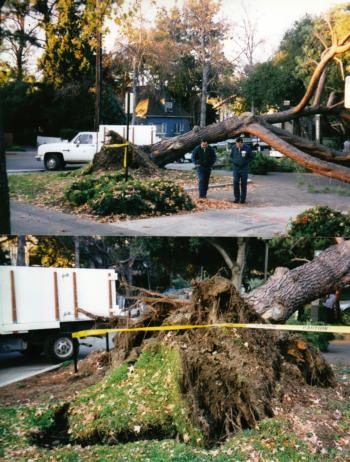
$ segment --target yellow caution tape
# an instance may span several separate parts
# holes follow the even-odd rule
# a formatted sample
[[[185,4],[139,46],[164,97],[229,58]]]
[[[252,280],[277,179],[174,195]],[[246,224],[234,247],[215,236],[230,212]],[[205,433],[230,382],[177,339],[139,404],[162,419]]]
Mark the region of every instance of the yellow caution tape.
[[[190,325],[178,325],[158,326],[142,327],[126,328],[104,329],[94,329],[75,332],[72,335],[73,338],[78,338],[90,336],[97,336],[104,335],[108,333],[127,332],[138,332],[161,331],[172,331],[213,328],[241,328],[252,329],[275,330],[287,331],[308,332],[321,332],[350,334],[350,326],[317,325],[292,325],[270,324],[250,324],[228,323],[222,323],[218,324]]]
[[[124,152],[123,167],[126,168],[127,166],[127,153],[128,155],[127,147],[124,148]]]
[[[123,147],[125,148],[124,150],[123,167],[126,168],[127,166],[127,156],[128,152],[127,151],[127,147],[129,146],[129,142],[125,142],[127,143],[119,144],[115,144],[105,145],[105,147],[114,148],[119,148]]]
[[[116,148],[125,147],[129,145],[129,143],[128,142],[121,144],[117,144],[105,145],[105,147]]]

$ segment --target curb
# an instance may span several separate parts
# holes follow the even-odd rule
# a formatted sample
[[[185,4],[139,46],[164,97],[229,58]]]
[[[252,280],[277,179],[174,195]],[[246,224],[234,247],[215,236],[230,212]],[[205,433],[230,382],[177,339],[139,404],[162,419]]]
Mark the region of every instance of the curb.
[[[217,184],[209,185],[208,189],[220,188],[231,187],[234,185],[231,183],[224,183],[222,184]],[[184,187],[185,192],[194,192],[198,190],[198,189],[197,185],[196,187]]]
[[[215,184],[209,185],[208,189],[222,189],[228,187],[233,187],[233,182],[229,182],[231,183],[225,183]],[[194,187],[184,187],[185,192],[194,192],[198,190],[198,186]],[[252,179],[248,179],[248,183],[252,183]]]

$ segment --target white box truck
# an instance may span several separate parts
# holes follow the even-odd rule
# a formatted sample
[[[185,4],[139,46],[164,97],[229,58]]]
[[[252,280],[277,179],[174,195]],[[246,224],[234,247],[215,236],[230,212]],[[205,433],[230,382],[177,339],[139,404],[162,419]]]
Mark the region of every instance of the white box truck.
[[[61,169],[67,164],[77,164],[91,162],[95,154],[100,151],[103,145],[109,142],[109,132],[114,131],[126,139],[127,133],[127,129],[126,125],[101,125],[98,132],[80,132],[70,141],[67,140],[53,143],[42,144],[38,147],[36,159],[44,162],[45,169],[50,170],[57,170]],[[161,140],[156,135],[156,125],[138,125],[129,127],[129,141],[134,144],[139,145],[148,145],[156,143]]]
[[[113,270],[103,269],[57,268],[5,266],[0,266],[0,352],[19,351],[26,355],[32,355],[44,353],[51,361],[60,362],[73,358],[73,340],[71,336],[72,332],[96,327],[96,321],[91,318],[95,316],[107,318],[122,314],[117,303],[116,282],[119,276]],[[87,313],[92,314],[90,318]]]

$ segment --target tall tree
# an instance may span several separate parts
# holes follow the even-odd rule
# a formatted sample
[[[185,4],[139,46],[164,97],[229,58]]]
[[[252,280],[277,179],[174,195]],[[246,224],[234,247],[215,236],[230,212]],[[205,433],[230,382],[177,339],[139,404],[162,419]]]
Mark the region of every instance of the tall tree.
[[[121,59],[124,65],[124,71],[127,75],[127,78],[131,84],[133,96],[132,119],[130,124],[135,124],[136,120],[136,106],[138,98],[138,87],[144,83],[145,71],[145,62],[147,61],[150,51],[150,40],[148,24],[144,11],[144,4],[143,0],[133,0],[129,5],[128,10],[122,18],[117,17],[116,21],[119,28],[119,35],[116,44],[116,59]]]
[[[227,30],[227,26],[224,20],[217,18],[220,11],[220,2],[216,0],[187,0],[184,5],[183,13],[184,17],[184,22],[187,32],[187,45],[191,50],[195,57],[201,70],[201,94],[200,127],[206,126],[206,117],[208,93],[208,89],[210,81],[210,73],[213,65],[225,60],[223,53],[223,43]]]
[[[3,8],[2,19],[3,24],[2,33],[3,42],[2,46],[4,51],[10,55],[11,64],[13,67],[13,74],[17,80],[23,80],[25,74],[28,55],[32,47],[39,45],[37,35],[38,23],[30,17],[31,6],[29,0],[8,0]]]
[[[44,54],[40,60],[40,67],[42,70],[45,82],[52,84],[54,87],[60,89],[68,85],[75,86],[93,82],[94,70],[94,60],[93,45],[95,42],[91,39],[89,40],[85,35],[83,20],[84,16],[84,10],[75,0],[58,0],[56,5],[57,15],[57,20],[49,25],[47,25],[47,43],[45,47]]]

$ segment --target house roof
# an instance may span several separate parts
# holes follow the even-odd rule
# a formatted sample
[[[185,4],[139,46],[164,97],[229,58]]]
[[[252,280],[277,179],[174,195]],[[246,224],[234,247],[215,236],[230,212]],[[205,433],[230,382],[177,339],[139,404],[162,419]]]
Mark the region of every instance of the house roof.
[[[186,111],[176,102],[170,98],[165,98],[165,97],[149,95],[150,96],[142,96],[136,107],[136,116],[139,118],[143,118],[155,116],[158,117],[182,117],[191,118],[190,114]],[[171,102],[173,106],[171,111],[166,111],[165,102]]]

